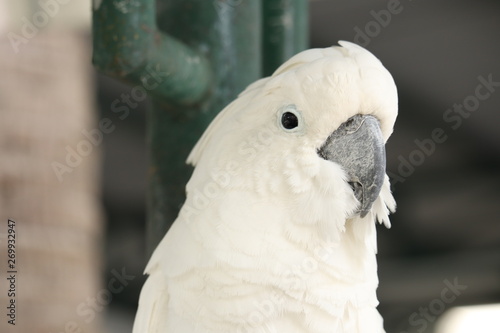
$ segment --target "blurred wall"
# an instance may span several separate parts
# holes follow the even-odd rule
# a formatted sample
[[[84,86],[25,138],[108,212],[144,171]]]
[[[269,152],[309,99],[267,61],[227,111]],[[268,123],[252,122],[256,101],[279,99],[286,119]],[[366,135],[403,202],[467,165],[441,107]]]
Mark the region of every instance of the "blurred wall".
[[[0,120],[0,255],[1,261],[0,305],[2,309],[0,332],[101,332],[102,314],[110,296],[109,285],[104,288],[101,277],[103,266],[102,254],[103,220],[100,192],[101,155],[96,128],[95,94],[93,88],[93,71],[90,61],[91,50],[89,41],[90,3],[86,1],[1,1],[0,6]],[[113,272],[123,278],[118,266]],[[114,287],[120,287],[116,277]]]

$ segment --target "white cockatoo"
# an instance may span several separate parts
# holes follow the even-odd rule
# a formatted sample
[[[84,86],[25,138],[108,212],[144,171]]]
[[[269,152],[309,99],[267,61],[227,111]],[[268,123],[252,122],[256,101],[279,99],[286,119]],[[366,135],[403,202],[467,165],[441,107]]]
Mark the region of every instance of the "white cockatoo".
[[[385,169],[385,143],[392,132],[397,113],[397,91],[392,77],[377,58],[360,46],[342,40],[338,46],[301,52],[286,62],[270,77],[255,81],[215,118],[191,152],[187,161],[196,167],[187,186],[187,198],[176,220],[154,252],[145,271],[149,276],[142,289],[133,333],[211,333],[236,332],[283,333],[384,332],[382,319],[377,310],[376,220],[390,227],[388,213],[396,208]]]

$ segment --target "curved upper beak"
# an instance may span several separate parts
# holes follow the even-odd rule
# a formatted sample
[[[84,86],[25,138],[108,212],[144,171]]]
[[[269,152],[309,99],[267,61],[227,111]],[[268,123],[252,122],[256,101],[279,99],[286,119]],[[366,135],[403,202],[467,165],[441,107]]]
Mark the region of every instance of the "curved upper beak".
[[[358,212],[362,218],[369,212],[373,203],[377,198],[379,194],[384,180],[386,164],[385,146],[384,141],[377,118],[369,115],[362,115],[358,114],[350,118],[331,134],[318,151],[318,155],[325,159],[339,164],[348,175],[348,181],[352,188],[355,196],[360,203],[358,208]]]

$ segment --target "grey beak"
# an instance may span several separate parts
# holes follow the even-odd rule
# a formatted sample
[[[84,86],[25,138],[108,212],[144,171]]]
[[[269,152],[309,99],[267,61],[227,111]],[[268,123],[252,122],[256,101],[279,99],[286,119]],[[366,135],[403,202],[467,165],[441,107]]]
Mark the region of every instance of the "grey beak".
[[[348,175],[348,181],[352,188],[356,198],[360,203],[358,208],[358,212],[362,218],[369,212],[373,203],[377,198],[380,192],[385,176],[386,160],[384,140],[380,129],[379,122],[375,117],[368,115],[362,115],[358,114],[350,118],[342,124],[328,138],[318,151],[318,155],[326,160],[334,162],[340,165]]]

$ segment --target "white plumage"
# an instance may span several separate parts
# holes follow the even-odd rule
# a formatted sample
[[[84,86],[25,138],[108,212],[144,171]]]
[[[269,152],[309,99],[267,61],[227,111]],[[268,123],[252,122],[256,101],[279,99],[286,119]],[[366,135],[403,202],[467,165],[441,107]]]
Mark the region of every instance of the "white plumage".
[[[372,115],[378,118],[384,141],[390,136],[397,113],[397,91],[391,75],[371,53],[350,42],[339,42],[340,47],[307,50],[295,56],[282,65],[272,76],[253,83],[216,117],[192,151],[187,161],[196,167],[187,186],[187,199],[178,217],[153,254],[145,271],[149,276],[142,290],[133,333],[284,332],[288,333],[383,332],[382,319],[377,310],[376,219],[390,227],[388,215],[395,207],[387,176],[379,196],[366,217],[362,218],[355,212],[359,204],[341,166],[318,156],[317,151],[333,131],[354,114]],[[299,125],[291,131],[280,126],[280,115],[289,108],[295,108]]]

